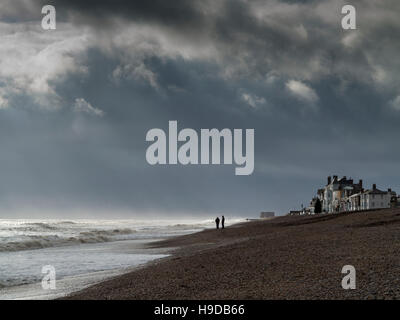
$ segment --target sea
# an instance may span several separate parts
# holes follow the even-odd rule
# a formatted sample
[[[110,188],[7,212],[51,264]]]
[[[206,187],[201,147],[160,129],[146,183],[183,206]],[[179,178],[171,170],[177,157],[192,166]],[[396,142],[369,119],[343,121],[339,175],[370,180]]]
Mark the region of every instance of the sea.
[[[150,261],[168,256],[167,249],[146,247],[146,244],[170,237],[192,233],[214,227],[214,220],[138,220],[134,219],[114,220],[78,220],[0,219],[0,299],[14,300],[25,299],[55,299],[83,289],[91,285],[130,271],[143,265]],[[54,270],[55,287],[42,286],[42,281],[48,281],[49,270]],[[240,222],[245,219],[230,219],[229,224]]]

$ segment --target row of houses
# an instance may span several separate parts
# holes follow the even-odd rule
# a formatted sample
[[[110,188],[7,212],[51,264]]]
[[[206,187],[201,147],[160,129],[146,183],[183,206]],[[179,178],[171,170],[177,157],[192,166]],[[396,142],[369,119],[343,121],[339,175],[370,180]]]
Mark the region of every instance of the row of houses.
[[[386,190],[381,190],[377,188],[376,184],[373,184],[371,189],[364,189],[362,180],[360,180],[356,183],[351,179],[347,179],[347,177],[338,178],[335,174],[334,176],[328,176],[326,186],[318,190],[316,196],[311,201],[309,206],[298,211],[292,211],[288,214],[294,215],[301,214],[328,213],[347,212],[351,211],[368,210],[394,207],[399,206],[400,198],[390,188]]]

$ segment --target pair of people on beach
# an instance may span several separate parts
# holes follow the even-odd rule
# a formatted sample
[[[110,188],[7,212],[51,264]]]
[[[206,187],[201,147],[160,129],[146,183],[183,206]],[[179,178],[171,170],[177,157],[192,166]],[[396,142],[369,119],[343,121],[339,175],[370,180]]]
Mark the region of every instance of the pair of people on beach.
[[[220,220],[218,216],[215,220],[216,225],[216,229],[219,229],[219,226]],[[222,216],[221,221],[221,226],[223,230],[224,228],[225,218],[226,217]]]

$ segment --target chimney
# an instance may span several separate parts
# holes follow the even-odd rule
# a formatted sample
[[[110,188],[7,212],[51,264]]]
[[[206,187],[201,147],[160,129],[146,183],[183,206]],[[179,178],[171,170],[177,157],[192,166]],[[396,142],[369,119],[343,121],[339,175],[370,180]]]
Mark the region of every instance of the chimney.
[[[343,180],[347,180],[347,177],[345,176],[343,176]]]
[[[363,184],[363,180],[361,179],[360,178],[359,183],[360,188],[362,188]]]
[[[327,185],[331,184],[331,176],[328,176],[327,181]]]
[[[373,184],[373,190],[376,190],[376,184]]]
[[[388,193],[391,193],[392,192],[391,188],[388,188]]]
[[[336,175],[333,176],[333,181],[337,181],[338,176]]]

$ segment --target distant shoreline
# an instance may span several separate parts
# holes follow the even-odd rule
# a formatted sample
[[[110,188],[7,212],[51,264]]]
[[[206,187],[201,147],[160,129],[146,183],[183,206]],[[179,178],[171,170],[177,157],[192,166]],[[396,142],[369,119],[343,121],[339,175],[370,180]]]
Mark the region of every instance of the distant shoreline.
[[[293,217],[284,216],[268,220],[264,219],[233,225],[223,230],[210,229],[153,243],[148,247],[169,248],[172,256],[151,262],[143,267],[72,294],[62,299],[373,299],[400,298],[399,273],[400,258],[398,254],[400,247],[400,209],[388,209],[380,211]],[[349,264],[355,266],[357,273],[357,290],[345,290],[341,287],[342,267]]]

